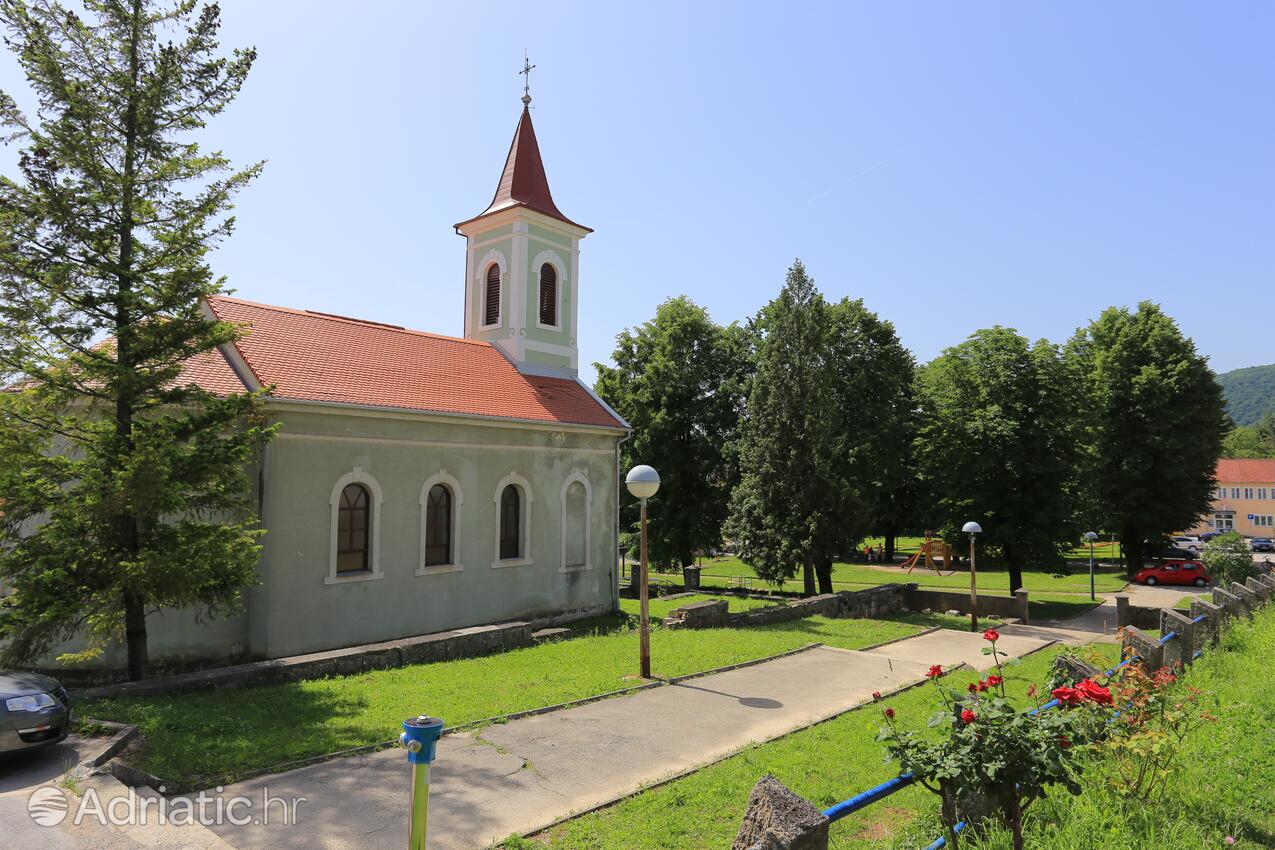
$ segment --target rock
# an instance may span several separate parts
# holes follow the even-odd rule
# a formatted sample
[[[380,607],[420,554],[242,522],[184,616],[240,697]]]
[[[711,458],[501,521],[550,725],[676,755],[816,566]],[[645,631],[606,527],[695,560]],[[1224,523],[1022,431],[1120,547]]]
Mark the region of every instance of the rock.
[[[1050,682],[1065,682],[1069,687],[1085,679],[1092,678],[1101,674],[1099,668],[1067,652],[1063,652],[1056,656],[1053,663],[1053,672],[1050,678]]]
[[[750,794],[742,824],[731,850],[827,850],[829,820],[811,804],[788,789],[772,775],[768,774],[757,782]]]

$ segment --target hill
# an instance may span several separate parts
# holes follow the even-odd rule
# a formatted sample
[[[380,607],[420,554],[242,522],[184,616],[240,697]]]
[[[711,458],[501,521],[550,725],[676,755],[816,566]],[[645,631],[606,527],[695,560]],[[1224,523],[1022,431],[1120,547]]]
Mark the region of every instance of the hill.
[[[1237,369],[1218,375],[1217,380],[1223,390],[1229,413],[1238,425],[1249,425],[1257,423],[1266,411],[1275,411],[1275,364]]]

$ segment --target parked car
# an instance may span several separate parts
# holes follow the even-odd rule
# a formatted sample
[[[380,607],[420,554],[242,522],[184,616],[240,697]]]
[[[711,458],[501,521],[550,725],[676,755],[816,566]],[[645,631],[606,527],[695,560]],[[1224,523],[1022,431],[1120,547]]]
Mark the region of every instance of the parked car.
[[[64,688],[55,679],[35,673],[0,670],[0,754],[40,748],[58,743],[68,736],[71,720],[71,702]]]
[[[1264,537],[1253,537],[1250,542],[1252,551],[1259,552],[1275,552],[1275,539]]]
[[[1192,535],[1180,535],[1172,538],[1172,542],[1175,547],[1197,553],[1203,548],[1204,542],[1201,537]]]
[[[1228,532],[1227,530],[1215,530],[1213,531],[1205,532],[1200,535],[1199,536],[1202,541],[1207,542],[1212,540]]]
[[[1140,570],[1134,577],[1134,581],[1148,586],[1163,585],[1192,585],[1198,587],[1204,587],[1212,581],[1205,573],[1203,565],[1200,561],[1182,560],[1169,560]]]

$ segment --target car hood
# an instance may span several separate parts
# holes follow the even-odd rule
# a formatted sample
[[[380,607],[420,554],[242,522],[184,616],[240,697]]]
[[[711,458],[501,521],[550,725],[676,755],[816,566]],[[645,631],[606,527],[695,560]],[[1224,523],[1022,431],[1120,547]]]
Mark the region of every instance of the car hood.
[[[0,670],[0,699],[45,692],[52,692],[59,687],[58,683],[52,678],[36,673],[17,671],[6,671]]]

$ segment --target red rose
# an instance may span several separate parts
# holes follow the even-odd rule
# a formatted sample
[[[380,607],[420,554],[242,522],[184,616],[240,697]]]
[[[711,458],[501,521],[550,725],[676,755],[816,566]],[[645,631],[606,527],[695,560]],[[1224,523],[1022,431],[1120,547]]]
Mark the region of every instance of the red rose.
[[[1066,687],[1061,687],[1053,690],[1052,697],[1064,705],[1071,706],[1079,705],[1083,700],[1083,696],[1076,688]]]
[[[976,690],[979,692],[985,692],[988,688],[988,682],[980,680],[976,685]]]
[[[1070,748],[1072,744],[1066,736],[1059,736],[1058,741],[1060,747],[1064,749]]]
[[[961,719],[966,725],[973,723],[976,718],[976,714],[972,711],[968,709],[964,709],[961,713]]]
[[[993,687],[1000,686],[1003,682],[1003,678],[997,675],[989,675],[986,681],[989,687]]]
[[[887,707],[884,711],[884,713],[887,718],[892,720],[895,716],[895,710],[891,707]]]
[[[872,694],[872,699],[875,700],[879,700],[881,697],[881,693],[878,691],[874,691]]]
[[[940,677],[943,673],[941,665],[932,665],[929,669],[927,676],[932,679]]]
[[[994,642],[1000,639],[1000,635],[995,629],[987,629],[983,635],[984,639],[990,642]]]
[[[1108,689],[1096,683],[1089,679],[1085,679],[1076,686],[1075,690],[1084,698],[1099,704],[1108,705],[1112,703],[1113,699],[1112,695]]]
[[[978,683],[970,682],[967,687],[968,692],[975,693],[978,689]]]

